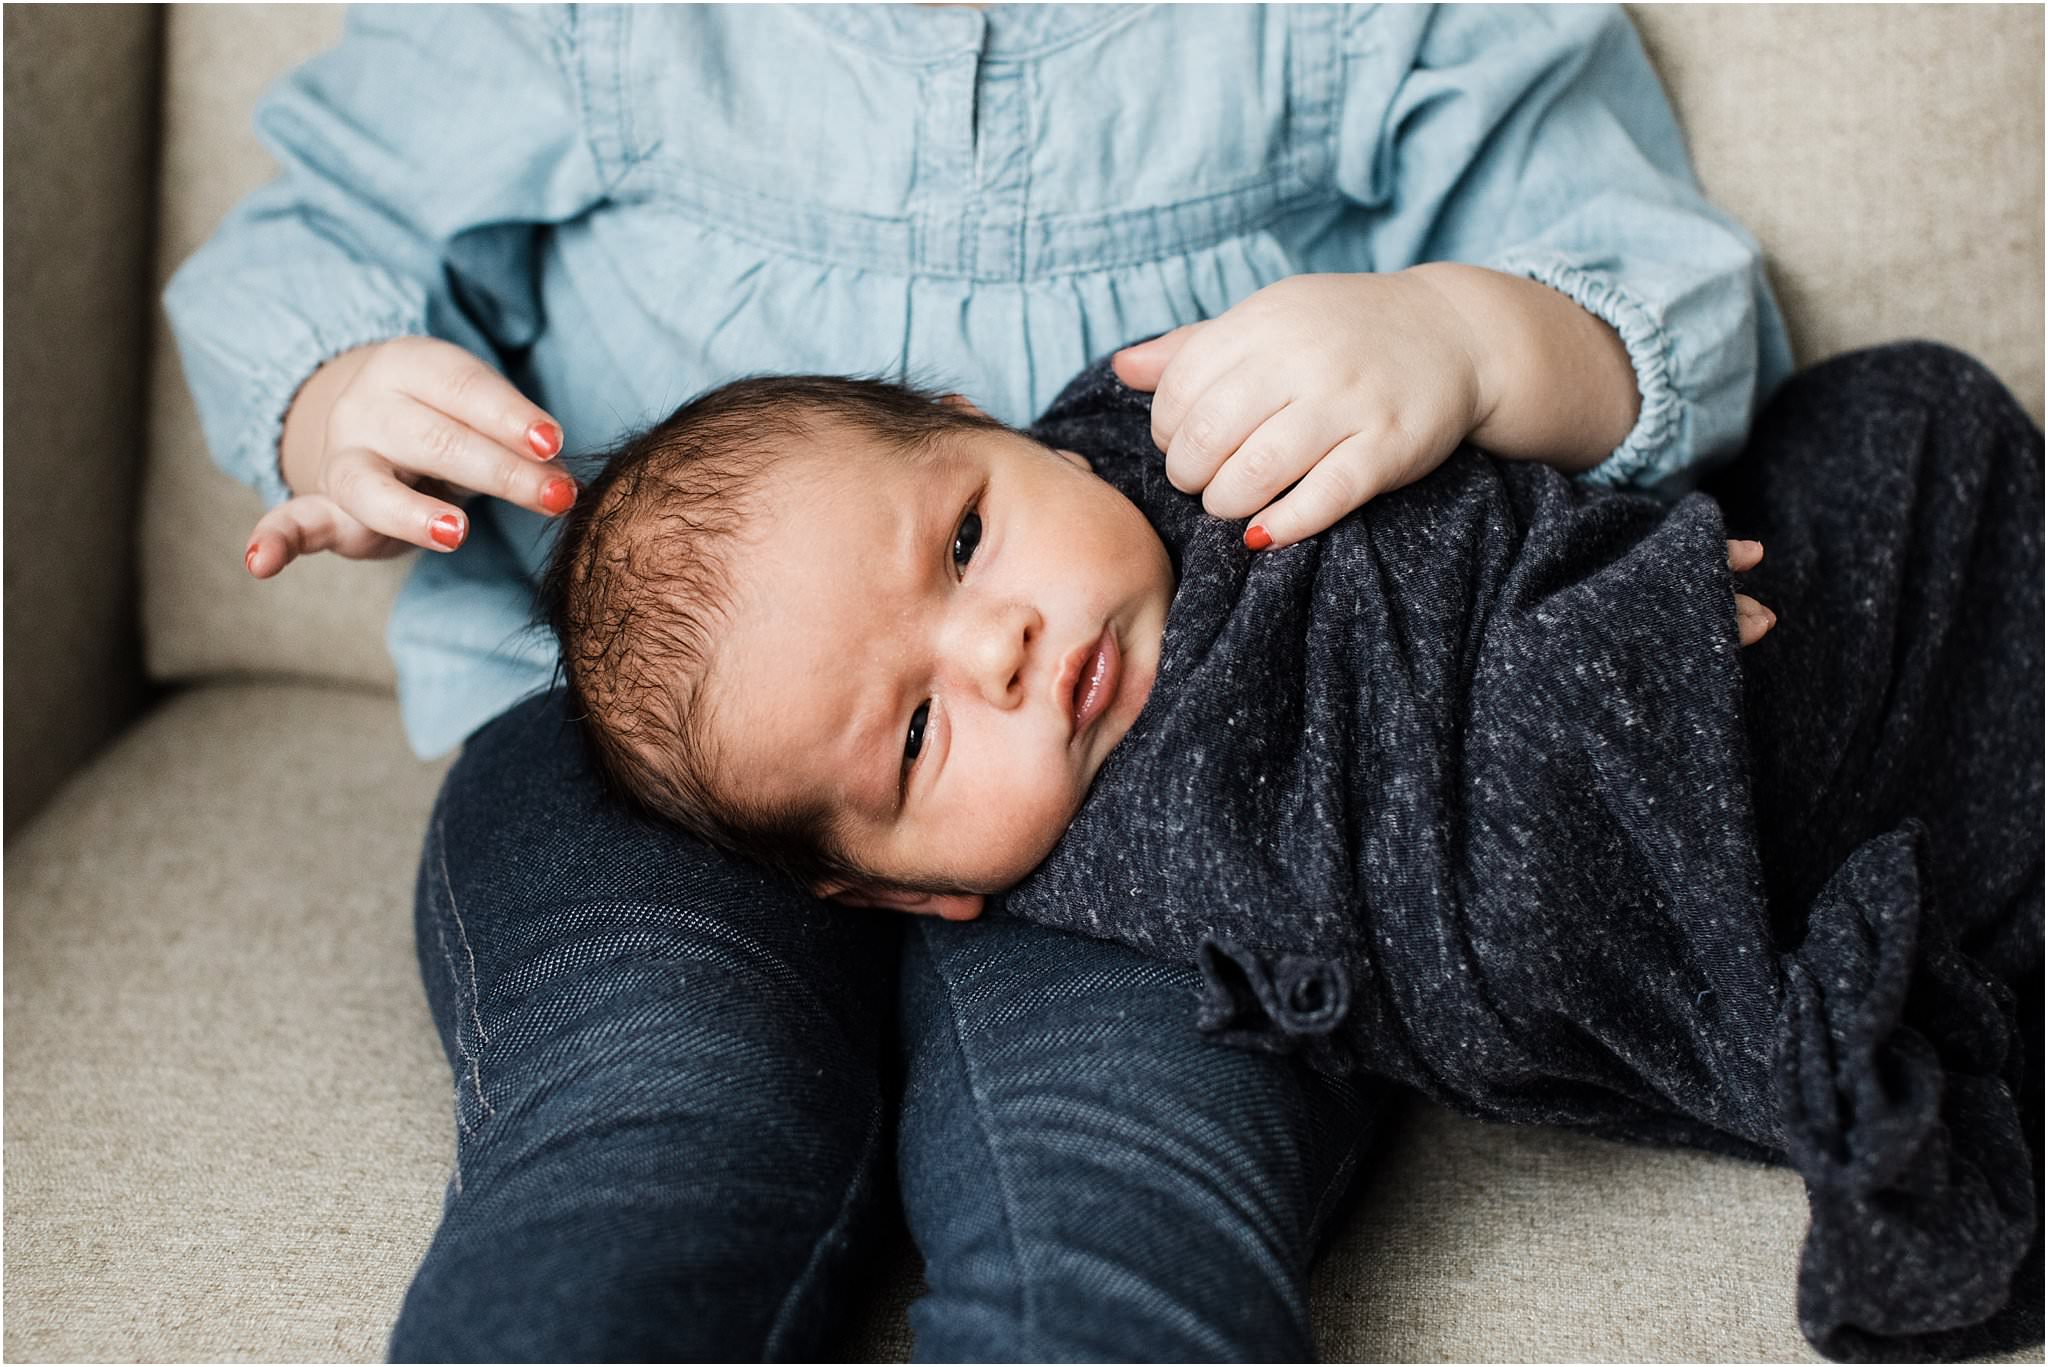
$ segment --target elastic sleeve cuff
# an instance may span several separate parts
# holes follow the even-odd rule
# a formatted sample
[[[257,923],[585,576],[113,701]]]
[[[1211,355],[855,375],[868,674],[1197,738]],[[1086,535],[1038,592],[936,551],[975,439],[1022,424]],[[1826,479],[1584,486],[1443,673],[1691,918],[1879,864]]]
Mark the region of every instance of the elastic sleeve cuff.
[[[326,362],[351,349],[403,336],[426,334],[425,328],[413,310],[362,317],[354,322],[315,327],[275,357],[274,361],[251,374],[243,411],[254,416],[240,443],[236,463],[249,474],[267,509],[275,507],[293,496],[280,471],[281,440],[285,418],[302,385]]]
[[[1581,483],[1598,487],[1649,487],[1684,466],[1682,401],[1671,381],[1667,335],[1643,305],[1611,277],[1575,266],[1559,256],[1511,255],[1493,264],[1495,269],[1522,276],[1560,291],[1614,329],[1624,344],[1635,374],[1640,400],[1639,418],[1632,430],[1602,463],[1575,476]]]

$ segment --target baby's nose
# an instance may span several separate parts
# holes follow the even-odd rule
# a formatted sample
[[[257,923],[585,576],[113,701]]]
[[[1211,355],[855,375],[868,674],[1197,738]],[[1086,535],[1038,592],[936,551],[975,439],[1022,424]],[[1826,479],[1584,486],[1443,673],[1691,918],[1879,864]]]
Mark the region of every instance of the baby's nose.
[[[969,664],[977,689],[992,706],[1015,707],[1026,696],[1025,676],[1042,632],[1042,622],[1035,610],[1025,604],[1012,602],[995,605],[979,620],[969,642]]]

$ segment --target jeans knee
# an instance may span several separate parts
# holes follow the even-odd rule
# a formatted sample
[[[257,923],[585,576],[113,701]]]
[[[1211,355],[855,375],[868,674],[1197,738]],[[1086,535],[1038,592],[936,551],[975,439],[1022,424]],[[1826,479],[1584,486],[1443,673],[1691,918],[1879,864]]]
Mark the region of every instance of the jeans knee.
[[[899,1157],[906,1212],[925,1257],[929,1294],[910,1311],[920,1358],[941,1360],[1303,1360],[1311,1357],[1306,1275],[1319,1215],[1369,1128],[1369,1108],[1358,1093],[1316,1086],[1296,1063],[1213,1046],[1192,1031],[1191,971],[1159,966],[1127,951],[1028,927],[995,925],[961,935],[913,937],[905,977],[908,1084]]]
[[[850,1049],[843,1058],[750,1037],[744,1025],[705,1031],[675,1008],[672,986],[630,972],[607,974],[604,996],[545,999],[482,1059],[480,1097],[488,1106],[458,1135],[456,1172],[439,1230],[416,1276],[390,1350],[395,1358],[458,1360],[770,1360],[814,1356],[850,1308],[861,1241],[878,1222],[887,1190],[891,1127],[875,1060]]]

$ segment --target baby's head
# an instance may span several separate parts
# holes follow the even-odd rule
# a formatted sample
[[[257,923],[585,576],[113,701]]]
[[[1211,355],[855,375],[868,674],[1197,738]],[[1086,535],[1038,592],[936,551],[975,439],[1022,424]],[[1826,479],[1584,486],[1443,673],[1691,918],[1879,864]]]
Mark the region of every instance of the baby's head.
[[[1071,821],[1103,760],[1140,712],[1156,675],[1173,578],[1166,549],[1141,512],[1072,453],[1054,451],[951,396],[936,398],[896,384],[824,376],[742,379],[702,396],[620,446],[564,522],[541,588],[541,607],[561,640],[566,684],[607,781],[664,819],[844,902],[965,918],[1040,862]]]

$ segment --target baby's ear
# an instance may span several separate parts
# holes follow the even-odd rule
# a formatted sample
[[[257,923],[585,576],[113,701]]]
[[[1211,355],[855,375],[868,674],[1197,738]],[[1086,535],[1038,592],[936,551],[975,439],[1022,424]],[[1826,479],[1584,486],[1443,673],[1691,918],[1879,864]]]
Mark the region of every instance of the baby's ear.
[[[900,911],[920,915],[934,915],[953,922],[976,919],[984,909],[985,899],[982,894],[941,894],[900,889],[877,884],[851,883],[840,880],[825,880],[812,884],[813,895],[851,906]]]

